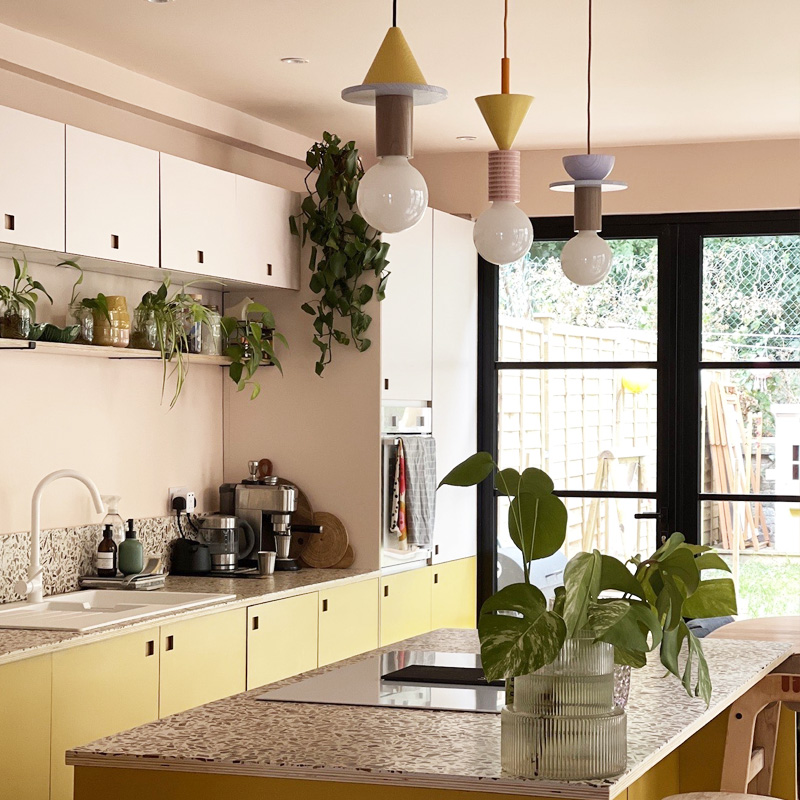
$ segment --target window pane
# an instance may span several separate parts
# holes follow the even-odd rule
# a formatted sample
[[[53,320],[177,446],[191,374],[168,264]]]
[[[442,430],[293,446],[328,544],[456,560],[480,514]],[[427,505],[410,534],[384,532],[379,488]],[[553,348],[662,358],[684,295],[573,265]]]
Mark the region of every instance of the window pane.
[[[701,502],[702,528],[702,542],[719,548],[723,557],[731,567],[737,586],[740,616],[748,617],[800,615],[800,504],[717,501]],[[763,519],[765,533],[751,523]],[[753,537],[754,531],[758,543],[756,548]]]
[[[499,398],[498,464],[502,467],[525,468],[529,466],[540,467],[549,473],[558,489],[604,489],[620,491],[656,491],[657,398],[656,369],[630,370],[623,369],[527,370],[502,369],[498,372]]]
[[[563,568],[567,560],[578,552],[595,548],[624,560],[636,554],[644,556],[656,549],[656,529],[653,520],[636,520],[633,514],[655,511],[655,501],[651,499],[583,498],[570,498],[562,498],[568,510],[568,526],[565,547],[558,554],[534,563],[532,569],[536,571],[536,584],[544,590],[563,583]],[[508,499],[500,496],[497,500],[498,519],[498,588],[523,580],[521,557],[508,532]]]
[[[561,271],[559,259],[564,242],[535,241],[529,254],[521,261],[499,267],[499,358],[503,361],[545,361],[656,360],[657,343],[657,239],[620,239],[609,241],[613,254],[612,271],[607,279],[593,287],[577,286],[568,280]]]
[[[705,238],[703,253],[703,307],[702,311],[704,360],[800,360],[800,235]]]
[[[702,420],[704,443],[702,478],[704,491],[718,493],[800,495],[800,369],[751,369],[731,370],[710,368],[701,371]]]

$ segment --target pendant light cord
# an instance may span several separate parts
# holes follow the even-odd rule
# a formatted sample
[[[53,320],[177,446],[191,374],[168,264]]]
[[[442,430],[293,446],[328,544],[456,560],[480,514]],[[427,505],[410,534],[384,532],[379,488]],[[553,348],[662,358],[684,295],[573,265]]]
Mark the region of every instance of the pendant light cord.
[[[393,19],[392,25],[393,27],[397,27],[397,0],[393,0],[393,15],[392,19]]]
[[[591,154],[591,107],[592,85],[591,77],[592,71],[592,0],[588,0],[588,41],[587,64],[587,154]]]
[[[508,0],[505,0],[504,15],[503,27],[504,31],[504,44],[503,57],[508,59]]]

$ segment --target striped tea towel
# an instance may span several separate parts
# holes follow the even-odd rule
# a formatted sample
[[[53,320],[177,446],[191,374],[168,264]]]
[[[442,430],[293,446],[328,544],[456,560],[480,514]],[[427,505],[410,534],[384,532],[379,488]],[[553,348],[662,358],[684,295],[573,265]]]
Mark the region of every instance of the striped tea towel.
[[[435,512],[436,480],[436,445],[433,437],[423,436],[408,436],[403,439],[406,471],[406,517],[409,543],[422,548],[431,548],[433,541],[433,532]]]

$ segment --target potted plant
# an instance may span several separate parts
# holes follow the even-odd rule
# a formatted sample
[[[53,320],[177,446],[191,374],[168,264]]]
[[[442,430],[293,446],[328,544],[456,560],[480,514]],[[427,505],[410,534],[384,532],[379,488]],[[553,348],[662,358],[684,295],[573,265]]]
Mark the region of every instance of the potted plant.
[[[231,360],[229,371],[230,377],[237,385],[239,391],[243,391],[248,384],[252,387],[251,400],[256,398],[261,390],[261,385],[253,378],[260,365],[275,365],[282,374],[283,370],[274,348],[274,340],[278,339],[288,348],[288,343],[284,336],[275,330],[275,320],[271,311],[259,303],[251,302],[244,309],[244,321],[230,316],[223,317],[221,323],[224,334],[228,341],[225,353]],[[251,319],[254,314],[257,319]]]
[[[495,491],[509,498],[509,534],[522,555],[524,581],[498,590],[481,608],[478,625],[483,667],[488,680],[508,679],[508,704],[503,712],[503,763],[508,770],[525,776],[577,779],[614,775],[625,767],[625,718],[613,701],[613,663],[639,668],[646,664],[648,653],[658,648],[662,665],[679,678],[688,694],[710,702],[711,682],[701,643],[687,627],[684,616],[717,616],[736,613],[735,591],[730,578],[703,579],[703,570],[729,570],[722,559],[707,547],[686,544],[683,535],[675,533],[647,559],[633,558],[624,562],[598,551],[577,553],[566,565],[563,586],[557,588],[552,608],[530,578],[530,562],[552,555],[563,547],[567,526],[567,509],[555,494],[552,480],[540,469],[499,469],[489,453],[478,453],[456,466],[439,485],[474,486],[494,475]],[[585,757],[582,762],[565,751],[579,741]],[[687,657],[682,670],[678,658],[685,647]]]
[[[209,310],[182,289],[169,294],[171,282],[168,275],[155,292],[150,291],[144,294],[134,313],[135,327],[132,343],[134,347],[156,350],[160,353],[163,366],[162,381],[162,400],[165,391],[168,375],[175,375],[175,389],[169,408],[174,407],[184,386],[188,365],[189,337],[193,323],[209,323]],[[169,362],[173,363],[172,371],[168,372]]]
[[[41,283],[33,279],[29,274],[27,259],[23,255],[23,264],[19,262],[17,258],[12,258],[14,269],[14,279],[11,286],[0,286],[0,337],[14,339],[26,339],[30,338],[31,324],[35,322],[36,312],[36,304],[39,298],[38,292],[42,293],[53,303],[52,298]]]
[[[345,346],[352,343],[360,353],[367,350],[372,342],[365,335],[373,318],[363,309],[372,298],[383,299],[389,274],[386,269],[389,244],[380,242],[380,233],[370,227],[356,209],[356,198],[359,182],[365,173],[354,141],[343,144],[338,136],[325,131],[322,141],[313,145],[307,153],[306,162],[310,169],[305,181],[308,194],[302,202],[300,215],[288,218],[292,234],[300,236],[303,244],[310,240],[310,289],[319,296],[314,304],[304,303],[301,309],[315,318],[313,341],[321,352],[314,369],[320,376],[331,360],[334,341]],[[349,332],[336,325],[336,316],[349,322]],[[309,181],[314,173],[318,173],[312,189]]]

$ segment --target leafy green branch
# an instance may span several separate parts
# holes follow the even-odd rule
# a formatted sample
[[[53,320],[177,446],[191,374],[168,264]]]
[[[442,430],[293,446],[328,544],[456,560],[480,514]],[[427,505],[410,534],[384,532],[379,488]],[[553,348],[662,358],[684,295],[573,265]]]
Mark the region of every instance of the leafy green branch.
[[[312,243],[308,267],[312,274],[309,282],[310,290],[320,297],[313,303],[303,303],[302,310],[314,317],[313,342],[321,351],[314,369],[319,376],[331,361],[334,342],[346,346],[352,343],[360,353],[370,348],[371,340],[365,336],[373,319],[364,309],[373,298],[384,299],[389,273],[386,269],[389,245],[380,241],[380,233],[370,227],[356,209],[356,198],[359,182],[365,173],[354,142],[341,143],[341,138],[325,131],[322,142],[315,143],[307,153],[306,160],[309,170],[305,180],[307,195],[302,202],[300,215],[288,218],[292,235],[300,236],[303,244]],[[349,321],[349,330],[337,324],[337,317]],[[317,173],[312,187],[310,178]]]

